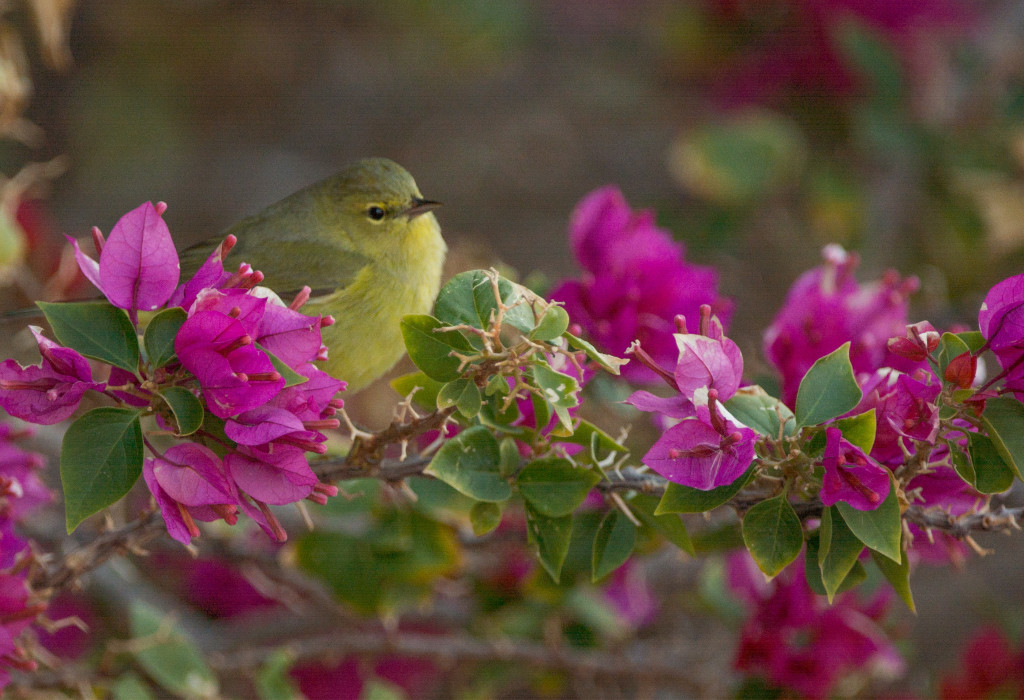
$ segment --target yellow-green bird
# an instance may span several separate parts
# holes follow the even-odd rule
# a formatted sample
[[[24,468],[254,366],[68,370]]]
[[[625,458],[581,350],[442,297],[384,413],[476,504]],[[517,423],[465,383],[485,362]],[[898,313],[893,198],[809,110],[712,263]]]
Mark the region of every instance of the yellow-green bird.
[[[411,175],[397,163],[380,157],[354,161],[337,174],[301,190],[228,228],[221,236],[181,251],[182,280],[190,277],[227,234],[236,235],[238,242],[228,255],[227,270],[244,261],[265,275],[263,284],[278,293],[286,302],[305,285],[312,288],[311,298],[301,310],[308,315],[332,315],[336,322],[322,331],[323,342],[329,350],[324,370],[347,383],[349,392],[359,390],[390,369],[405,353],[399,322],[404,315],[428,313],[439,290],[446,247],[433,211],[440,203],[424,199]]]

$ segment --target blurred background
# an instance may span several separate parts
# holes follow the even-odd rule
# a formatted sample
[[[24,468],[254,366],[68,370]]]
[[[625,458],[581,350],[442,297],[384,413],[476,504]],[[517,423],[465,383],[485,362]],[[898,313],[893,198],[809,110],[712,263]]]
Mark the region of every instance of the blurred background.
[[[286,3],[219,0],[64,2],[9,3],[6,18],[24,40],[23,54],[0,55],[7,132],[15,137],[0,142],[0,169],[10,177],[25,164],[63,157],[27,187],[18,216],[22,231],[4,231],[0,249],[23,233],[35,242],[26,254],[41,280],[55,270],[61,232],[83,237],[94,224],[107,232],[120,215],[145,200],[168,201],[167,222],[182,242],[201,239],[359,157],[382,154],[412,171],[425,195],[446,203],[437,216],[451,247],[450,271],[504,262],[524,276],[537,272],[553,283],[573,269],[565,233],[574,203],[598,185],[617,184],[634,207],[651,209],[687,248],[687,259],[719,269],[721,290],[736,301],[732,332],[754,372],[763,371],[759,338],[797,274],[819,263],[822,245],[833,241],[860,252],[864,281],[892,267],[922,279],[910,320],[972,324],[987,287],[1024,267],[1024,3],[1011,0],[508,0],[296,0]],[[910,684],[953,662],[963,636],[982,621],[1019,621],[1021,538],[993,542],[997,555],[969,561],[961,572],[921,570],[914,578],[920,617],[905,621],[915,647]],[[371,425],[386,423],[394,400],[386,390],[352,402]],[[65,13],[70,29],[68,47],[31,29],[36,16]]]

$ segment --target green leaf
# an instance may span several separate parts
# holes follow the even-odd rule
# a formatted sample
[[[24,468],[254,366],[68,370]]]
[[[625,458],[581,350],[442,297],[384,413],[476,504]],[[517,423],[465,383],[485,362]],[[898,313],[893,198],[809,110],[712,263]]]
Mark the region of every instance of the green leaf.
[[[442,409],[454,406],[464,418],[471,419],[480,412],[482,401],[480,390],[472,379],[460,378],[444,385],[437,396],[437,407]]]
[[[469,515],[472,528],[475,535],[480,536],[486,535],[496,529],[501,522],[502,518],[502,510],[501,506],[495,503],[483,502],[477,502],[472,508]]]
[[[910,569],[909,560],[905,553],[902,556],[902,561],[898,563],[889,558],[874,551],[870,551],[872,559],[882,573],[892,586],[894,590],[912,612],[916,614],[916,608],[911,589],[909,579]]]
[[[742,387],[734,396],[724,403],[725,407],[736,420],[764,436],[774,439],[792,434],[796,424],[795,418],[789,408],[779,400],[765,392],[759,385]]]
[[[134,656],[150,677],[171,693],[184,698],[213,698],[218,696],[218,680],[193,642],[186,637],[183,632],[158,610],[144,603],[134,601],[130,611],[132,635],[135,641]]]
[[[124,310],[116,308],[105,302],[52,303],[36,302],[52,328],[57,339],[62,345],[76,350],[86,356],[126,370],[131,373],[138,372],[139,354],[138,338],[135,329]]]
[[[552,303],[545,308],[535,328],[529,334],[530,338],[537,341],[551,341],[561,336],[567,329],[570,321],[568,313],[559,305]]]
[[[842,437],[866,453],[870,453],[876,436],[876,413],[874,408],[863,413],[835,421],[835,425],[841,430]]]
[[[550,403],[543,398],[532,392],[530,394],[531,403],[534,413],[535,428],[539,431],[546,427],[550,421],[553,414],[553,408]]]
[[[480,501],[495,502],[503,501],[511,496],[511,487],[499,472],[499,447],[497,441],[486,427],[475,426],[461,432],[443,444],[434,457],[424,473],[436,477],[465,495]]]
[[[626,562],[633,550],[636,536],[636,527],[626,516],[617,509],[610,509],[601,522],[593,542],[592,565],[592,582],[597,582]]]
[[[589,359],[595,362],[605,370],[615,375],[619,375],[621,370],[621,366],[629,362],[629,360],[602,353],[593,345],[587,341],[567,332],[562,335],[568,339],[570,347],[583,351]]]
[[[570,376],[557,372],[544,363],[537,363],[532,366],[533,377],[537,387],[542,390],[546,399],[555,412],[566,435],[572,434],[573,430],[572,420],[567,410],[579,405],[578,393],[580,388],[577,380]]]
[[[161,396],[170,408],[173,414],[178,427],[176,435],[181,436],[191,435],[201,427],[204,419],[204,411],[202,402],[191,392],[183,387],[170,386],[160,392]]]
[[[285,382],[284,388],[295,386],[307,382],[308,378],[298,373],[268,350],[256,342],[254,346],[266,355],[271,362],[275,370],[284,378]]]
[[[429,377],[439,382],[449,382],[459,378],[460,359],[450,355],[454,351],[467,354],[473,352],[473,348],[465,337],[457,331],[452,330],[440,332],[435,331],[448,325],[428,315],[406,315],[401,322],[401,331],[410,358],[417,367]]]
[[[407,700],[407,696],[401,687],[376,677],[372,677],[365,681],[359,700]]]
[[[280,648],[269,655],[256,674],[255,681],[256,690],[260,700],[293,700],[300,696],[297,686],[289,674],[295,660],[295,654],[286,648]]]
[[[890,474],[890,491],[888,496],[876,509],[868,511],[857,510],[845,502],[841,501],[835,504],[842,519],[856,537],[868,547],[898,563],[902,558],[900,546],[902,527],[899,502],[895,482]]]
[[[418,371],[397,377],[391,380],[390,385],[397,393],[403,397],[413,394],[413,401],[418,405],[429,410],[436,408],[437,402],[437,396],[444,384],[428,377],[425,373]]]
[[[657,515],[655,513],[659,500],[653,496],[637,493],[629,502],[630,509],[642,523],[658,532],[674,545],[691,555],[695,555],[694,547],[680,514],[672,513]]]
[[[782,495],[763,501],[750,508],[743,517],[742,526],[743,541],[755,562],[764,574],[770,578],[777,575],[799,555],[804,542],[801,522],[783,493]]]
[[[111,689],[111,697],[115,700],[155,700],[155,696],[148,685],[134,672],[129,671],[122,674],[113,685]]]
[[[61,478],[64,494],[67,529],[69,534],[87,517],[113,504],[127,493],[140,476],[143,462],[143,444],[139,416],[141,411],[133,409],[101,407],[88,411],[71,424],[63,438],[60,460]]]
[[[539,514],[552,518],[567,516],[583,503],[590,491],[600,480],[600,474],[593,470],[576,467],[566,459],[554,457],[546,457],[529,462],[518,474],[517,485],[521,495]]]
[[[517,474],[522,463],[522,459],[516,441],[510,437],[505,437],[500,443],[499,450],[500,454],[499,465],[499,472],[502,476],[507,478]]]
[[[568,552],[572,535],[573,519],[572,515],[568,515],[552,518],[539,513],[527,504],[526,510],[528,534],[528,541],[533,548],[540,562],[555,583],[559,583],[562,566]]]
[[[982,422],[989,436],[1008,467],[1010,467],[1017,478],[1022,478],[1022,467],[1024,467],[1024,404],[1008,395],[989,399],[985,403],[985,409],[982,416]]]
[[[823,586],[830,602],[858,561],[858,557],[865,547],[849,529],[834,506],[824,509],[819,530],[820,543],[819,548],[819,564]]]
[[[974,487],[982,493],[1000,493],[1012,487],[1014,476],[1014,471],[1005,461],[996,443],[992,440],[978,433],[968,433],[968,451],[975,476]]]
[[[976,483],[976,474],[970,459],[966,453],[962,451],[953,443],[946,442],[955,471],[962,479],[973,487]]]
[[[480,423],[508,435],[521,436],[525,435],[528,429],[524,426],[512,424],[521,417],[517,402],[513,401],[506,406],[505,397],[498,395],[493,395],[486,398],[482,403],[477,416]]]
[[[725,503],[738,493],[753,475],[752,467],[730,484],[705,491],[672,482],[668,484],[655,513],[657,515],[672,513],[699,513],[712,510]]]
[[[802,380],[797,393],[795,414],[799,426],[817,425],[850,411],[861,401],[862,393],[854,375],[849,356],[850,343],[848,342],[831,353],[815,361]]]
[[[960,355],[970,351],[969,347],[961,338],[954,334],[947,332],[942,334],[936,355],[938,362],[938,376],[943,377],[947,366],[951,360]]]
[[[808,584],[814,593],[824,596],[828,595],[822,580],[822,574],[820,566],[819,537],[817,531],[807,539],[804,572]],[[858,585],[865,580],[867,573],[864,567],[857,560],[834,593],[841,593]]]
[[[489,276],[481,270],[473,270],[457,274],[448,281],[438,294],[434,308],[434,315],[447,325],[467,325],[480,329],[489,329],[493,315],[497,315],[498,305],[493,283]],[[528,334],[534,327],[533,309],[524,301],[505,313],[504,322]],[[524,297],[518,286],[503,278],[498,277],[498,292],[504,305],[512,306]]]
[[[969,351],[973,353],[980,351],[987,341],[986,340],[980,331],[967,331],[954,334],[967,345]]]
[[[144,345],[149,362],[155,368],[163,367],[176,359],[174,343],[177,334],[187,317],[185,310],[177,307],[162,310],[154,315],[146,327],[144,335]]]

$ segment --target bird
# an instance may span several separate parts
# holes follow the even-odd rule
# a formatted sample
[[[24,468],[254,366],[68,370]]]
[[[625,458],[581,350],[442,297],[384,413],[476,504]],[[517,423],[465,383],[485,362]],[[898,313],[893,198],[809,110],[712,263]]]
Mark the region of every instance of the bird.
[[[311,295],[301,310],[308,315],[331,315],[335,323],[322,328],[322,341],[329,351],[322,368],[336,378],[346,381],[348,391],[357,392],[391,369],[405,353],[400,324],[403,315],[429,313],[439,290],[447,248],[434,212],[441,203],[424,198],[409,171],[390,159],[376,157],[354,161],[338,173],[294,193],[231,226],[220,235],[187,248],[179,254],[183,281],[195,273],[216,246],[229,235],[238,238],[227,259],[247,263],[264,274],[262,284],[287,300],[308,285]]]

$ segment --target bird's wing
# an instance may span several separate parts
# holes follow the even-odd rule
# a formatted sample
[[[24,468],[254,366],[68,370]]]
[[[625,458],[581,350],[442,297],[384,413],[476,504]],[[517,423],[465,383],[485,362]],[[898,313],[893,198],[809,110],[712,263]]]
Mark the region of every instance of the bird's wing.
[[[250,244],[254,237],[246,236],[246,231],[237,231],[238,243],[228,256],[225,266],[227,270],[236,269],[238,264],[245,262],[264,274],[264,285],[275,291],[283,298],[293,295],[306,286],[311,287],[313,296],[324,295],[346,287],[370,261],[366,256],[319,241],[295,240],[276,240],[272,254],[257,244]],[[208,257],[215,247],[224,239],[220,236],[183,250],[180,254],[182,280],[188,280]]]

